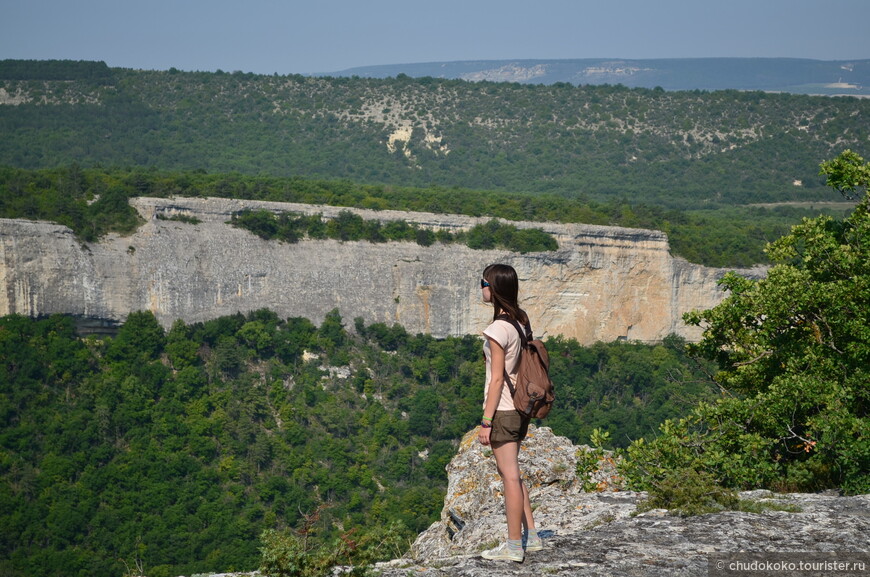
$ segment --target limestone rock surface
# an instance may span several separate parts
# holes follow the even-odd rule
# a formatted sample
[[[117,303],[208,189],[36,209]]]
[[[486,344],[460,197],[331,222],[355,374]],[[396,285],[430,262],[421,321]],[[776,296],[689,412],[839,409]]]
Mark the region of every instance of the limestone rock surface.
[[[740,555],[765,554],[832,555],[832,559],[864,560],[870,573],[870,495],[844,497],[830,494],[776,494],[766,491],[744,492],[740,497],[796,506],[799,512],[768,510],[762,513],[726,512],[683,518],[658,509],[634,516],[637,503],[645,494],[620,490],[620,481],[606,465],[599,473],[605,491],[584,493],[575,469],[577,453],[589,447],[575,447],[566,439],[554,436],[548,428],[533,428],[521,451],[521,465],[527,481],[539,531],[544,538],[545,550],[528,554],[523,563],[486,561],[477,554],[505,538],[506,530],[501,495],[492,455],[476,442],[476,431],[471,431],[463,440],[458,454],[448,466],[449,484],[441,519],[420,535],[405,558],[377,565],[380,577],[470,577],[498,575],[552,575],[569,577],[640,576],[707,576],[710,558],[721,554]]]
[[[131,236],[110,235],[96,243],[81,244],[68,228],[56,224],[15,219],[0,219],[0,315],[15,313],[34,316],[60,313],[122,322],[131,311],[151,310],[166,329],[177,319],[194,322],[268,307],[283,317],[306,317],[318,325],[328,312],[336,308],[347,322],[359,317],[367,323],[401,323],[410,333],[425,332],[437,337],[480,333],[492,311],[481,303],[478,280],[483,268],[494,261],[514,265],[520,276],[522,305],[530,313],[538,336],[562,335],[585,344],[618,339],[656,341],[674,332],[692,340],[699,336],[697,328],[685,326],[681,317],[686,311],[712,307],[725,296],[716,283],[726,271],[692,264],[670,255],[667,237],[662,232],[612,227],[547,223],[512,223],[519,227],[540,227],[558,239],[557,251],[525,254],[438,244],[428,247],[406,242],[379,243],[306,240],[293,244],[265,240],[227,224],[232,214],[246,208],[314,214],[332,218],[345,208],[225,199],[179,198],[171,199],[136,198],[131,202],[146,222]],[[463,216],[354,209],[365,219],[404,220],[435,229],[460,230],[488,220]],[[198,219],[198,224],[169,219],[179,215]]]

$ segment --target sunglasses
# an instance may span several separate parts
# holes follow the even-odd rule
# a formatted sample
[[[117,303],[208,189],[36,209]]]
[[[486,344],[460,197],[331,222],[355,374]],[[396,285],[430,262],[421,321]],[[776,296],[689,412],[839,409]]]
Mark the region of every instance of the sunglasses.
[[[488,287],[490,287],[490,285],[486,280],[482,279],[481,278],[480,283],[481,289]]]

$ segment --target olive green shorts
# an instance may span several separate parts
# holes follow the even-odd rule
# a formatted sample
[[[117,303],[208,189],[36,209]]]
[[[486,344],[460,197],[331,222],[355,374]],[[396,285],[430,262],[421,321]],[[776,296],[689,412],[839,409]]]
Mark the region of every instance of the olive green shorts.
[[[523,417],[515,410],[511,411],[496,411],[492,423],[492,430],[490,436],[490,443],[517,442],[522,441],[526,436],[529,424],[529,419]]]

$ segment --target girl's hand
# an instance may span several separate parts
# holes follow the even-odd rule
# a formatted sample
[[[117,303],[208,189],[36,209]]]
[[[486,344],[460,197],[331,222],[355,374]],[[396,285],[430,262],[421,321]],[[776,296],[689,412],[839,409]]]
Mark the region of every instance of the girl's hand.
[[[490,444],[490,440],[491,428],[480,427],[479,432],[478,439],[481,445],[487,446]]]

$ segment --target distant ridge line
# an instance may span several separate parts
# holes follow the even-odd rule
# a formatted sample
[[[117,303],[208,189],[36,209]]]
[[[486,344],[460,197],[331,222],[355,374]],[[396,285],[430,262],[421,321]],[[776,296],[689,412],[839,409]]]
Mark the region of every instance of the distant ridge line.
[[[525,59],[446,61],[365,66],[314,76],[389,78],[403,74],[414,78],[427,77],[475,81],[514,82],[526,84],[552,84],[561,82],[580,85],[621,84],[628,87],[673,90],[754,90],[803,94],[870,96],[870,59],[828,61],[796,58],[739,58],[717,57],[711,58],[638,59],[604,58],[580,59]]]

